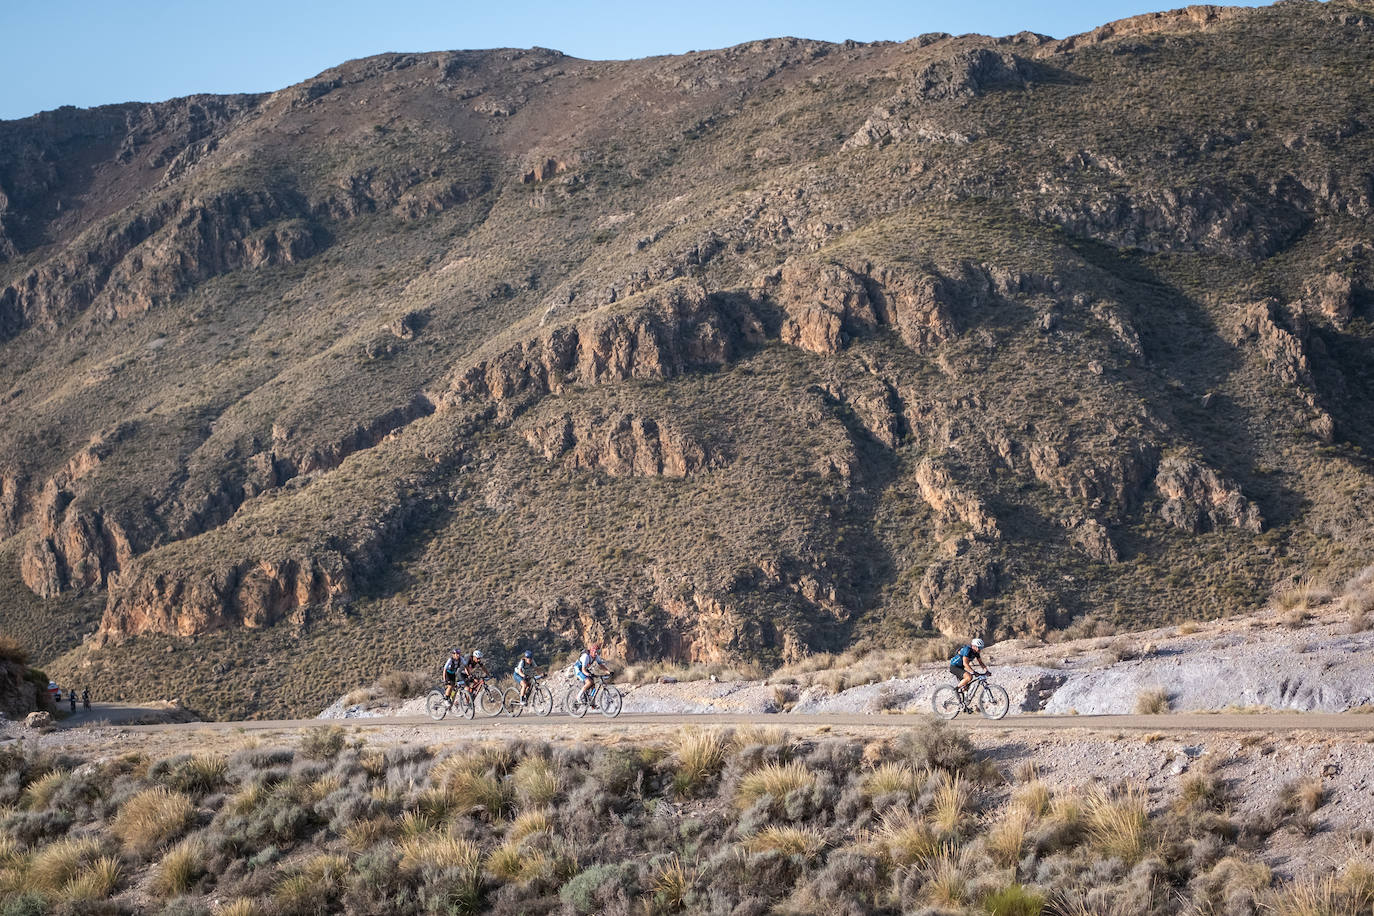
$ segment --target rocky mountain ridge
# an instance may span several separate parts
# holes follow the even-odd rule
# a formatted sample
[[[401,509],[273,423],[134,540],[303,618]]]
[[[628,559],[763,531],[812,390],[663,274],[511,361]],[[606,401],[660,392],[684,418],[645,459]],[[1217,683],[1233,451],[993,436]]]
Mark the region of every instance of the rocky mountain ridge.
[[[55,664],[126,683],[154,657],[187,660],[163,691],[208,711],[264,712],[309,707],[311,686],[346,669],[409,666],[454,637],[558,649],[597,637],[629,657],[788,659],[857,642],[961,633],[1040,634],[1092,610],[1130,626],[1247,609],[1300,569],[1350,570],[1368,558],[1371,422],[1370,88],[1356,78],[1374,56],[1374,7],[1335,0],[1252,9],[1201,7],[1125,20],[1073,38],[926,35],[904,43],[844,44],[778,39],[670,58],[596,63],[541,49],[389,55],[348,63],[279,93],[44,113],[0,128],[0,620]],[[308,668],[283,672],[278,661],[304,655]]]

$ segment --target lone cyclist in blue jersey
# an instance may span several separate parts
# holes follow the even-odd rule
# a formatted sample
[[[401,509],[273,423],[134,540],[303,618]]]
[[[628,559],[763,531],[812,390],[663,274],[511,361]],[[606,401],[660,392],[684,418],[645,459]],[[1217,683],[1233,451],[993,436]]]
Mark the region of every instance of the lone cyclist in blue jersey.
[[[986,646],[982,638],[975,638],[968,645],[962,646],[950,660],[950,673],[959,680],[958,688],[961,693],[967,688],[976,673],[990,673],[981,655],[981,650]],[[974,662],[982,668],[982,672],[975,672],[973,668]]]
[[[581,654],[574,666],[575,673],[582,686],[578,702],[585,703],[589,692],[594,685],[593,677],[600,672],[595,670],[598,666],[605,671],[609,670],[600,656],[600,643],[591,643],[585,652]]]

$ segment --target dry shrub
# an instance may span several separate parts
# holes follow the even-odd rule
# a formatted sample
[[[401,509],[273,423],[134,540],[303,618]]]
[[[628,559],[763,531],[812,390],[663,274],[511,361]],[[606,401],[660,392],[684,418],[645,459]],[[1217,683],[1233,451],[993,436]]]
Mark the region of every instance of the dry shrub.
[[[531,756],[523,759],[515,766],[511,774],[511,784],[520,803],[523,808],[542,808],[552,803],[558,792],[557,774],[551,762],[546,758],[539,756]]]
[[[1322,778],[1315,776],[1298,782],[1289,784],[1282,791],[1287,794],[1290,790],[1297,809],[1306,814],[1313,814],[1324,804],[1326,797],[1326,791]]]
[[[554,824],[549,811],[545,809],[535,809],[526,811],[517,816],[508,828],[506,836],[507,841],[519,842],[534,834],[544,832],[550,832]]]
[[[939,906],[960,907],[966,902],[968,895],[968,883],[961,858],[952,845],[946,845],[925,867],[926,882],[922,891],[929,901]]]
[[[965,734],[942,720],[927,717],[917,726],[904,734],[897,744],[897,751],[919,770],[936,769],[952,772],[962,771],[974,763],[975,757],[973,744]]]
[[[304,732],[300,742],[300,750],[303,756],[317,760],[331,760],[342,751],[346,743],[346,734],[340,726],[332,725],[331,726],[310,728]]]
[[[385,696],[399,700],[408,700],[423,695],[433,684],[433,677],[422,673],[398,670],[388,673],[378,680],[377,686]]]
[[[727,739],[719,730],[707,730],[689,729],[680,733],[676,743],[675,754],[677,762],[673,777],[674,790],[681,796],[690,797],[702,791],[719,772],[724,763],[727,747]]]
[[[1179,794],[1174,803],[1175,810],[1181,813],[1202,810],[1220,811],[1225,807],[1227,800],[1226,786],[1220,777],[1212,772],[1203,771],[1192,773],[1184,777],[1180,785]]]
[[[1050,810],[1053,796],[1049,785],[1036,776],[1017,789],[1013,796],[1012,805],[1025,812],[1032,819],[1037,819],[1045,816]]]
[[[1168,691],[1161,687],[1157,687],[1144,690],[1138,695],[1135,706],[1135,713],[1139,715],[1156,715],[1166,713],[1171,709],[1171,697]]]
[[[111,824],[111,830],[128,852],[138,856],[147,856],[188,828],[194,819],[195,808],[188,797],[180,793],[157,787],[140,792],[125,803]]]
[[[767,763],[743,776],[736,791],[736,803],[746,808],[766,796],[781,801],[791,792],[814,787],[816,776],[798,762],[793,761],[786,763]]]
[[[1199,623],[1195,621],[1186,621],[1178,625],[1176,632],[1179,635],[1185,636],[1197,633],[1201,628]]]
[[[170,788],[182,792],[202,794],[218,790],[226,783],[228,771],[228,759],[218,754],[202,753],[169,762],[162,774],[161,781]]]
[[[1149,846],[1149,813],[1147,792],[1140,786],[1130,786],[1114,796],[1100,789],[1091,790],[1086,797],[1086,820],[1089,839],[1098,850],[1108,857],[1115,857],[1131,865],[1143,857]]]
[[[824,834],[818,829],[812,827],[790,826],[769,826],[744,841],[745,848],[752,852],[775,851],[787,856],[796,855],[806,859],[813,859],[819,855],[827,845]]]
[[[203,863],[205,859],[206,851],[203,844],[195,839],[187,839],[176,845],[164,856],[155,873],[152,887],[155,893],[161,897],[166,898],[185,894],[204,871]]]
[[[879,830],[875,835],[874,840],[886,858],[896,867],[924,867],[938,854],[941,848],[938,838],[930,826],[906,809],[894,808],[884,813]]]
[[[19,665],[27,665],[30,659],[29,651],[16,640],[4,634],[0,634],[0,661],[5,661],[15,663]]]
[[[350,866],[348,860],[342,856],[330,854],[320,854],[306,861],[293,873],[282,879],[276,886],[272,897],[279,911],[287,914],[328,912],[332,909],[331,901],[341,893],[347,881]]]
[[[1264,864],[1227,856],[1216,863],[1207,873],[1198,875],[1190,882],[1195,904],[1201,913],[1228,913],[1253,912],[1257,909],[1256,905],[1272,882],[1272,874],[1269,868]]]
[[[790,741],[790,735],[786,730],[780,727],[749,724],[736,727],[730,735],[730,748],[736,751],[755,746],[772,747],[787,745]]]
[[[1272,601],[1276,609],[1288,615],[1285,622],[1290,618],[1301,621],[1310,617],[1310,610],[1329,604],[1335,597],[1330,586],[1304,578],[1292,585],[1278,592]]]

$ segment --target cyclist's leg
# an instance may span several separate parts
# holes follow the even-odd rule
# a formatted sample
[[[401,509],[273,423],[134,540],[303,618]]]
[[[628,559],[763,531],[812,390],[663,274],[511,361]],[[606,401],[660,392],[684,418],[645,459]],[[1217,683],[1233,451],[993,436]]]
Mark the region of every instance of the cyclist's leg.
[[[519,673],[514,673],[513,677],[520,689],[520,698],[522,702],[526,700],[528,691],[528,680]]]
[[[575,674],[581,683],[581,690],[579,696],[579,701],[586,702],[589,691],[592,686],[591,681],[585,673],[580,671]]]

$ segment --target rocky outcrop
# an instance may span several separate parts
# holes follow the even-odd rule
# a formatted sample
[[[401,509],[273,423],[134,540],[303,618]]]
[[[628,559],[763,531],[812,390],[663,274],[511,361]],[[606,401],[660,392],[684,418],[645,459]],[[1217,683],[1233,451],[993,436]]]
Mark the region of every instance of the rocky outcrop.
[[[1256,350],[1276,379],[1302,401],[1303,405],[1294,420],[1309,429],[1324,442],[1331,442],[1335,435],[1335,421],[1320,401],[1308,354],[1309,329],[1306,316],[1299,307],[1284,309],[1271,299],[1241,307],[1239,312],[1235,342],[1237,346],[1250,346]]]
[[[1175,34],[1208,30],[1249,12],[1242,7],[1207,5],[1192,5],[1184,8],[1129,17],[1102,25],[1090,31],[1047,44],[1036,56],[1045,56],[1078,50],[1108,41],[1164,34]]]
[[[956,129],[944,127],[926,115],[932,103],[968,100],[994,90],[1020,89],[1037,79],[1037,65],[1009,52],[985,48],[974,48],[957,52],[949,57],[934,61],[906,77],[898,92],[874,108],[867,119],[843,144],[842,149],[848,150],[910,139],[940,142],[968,143],[973,137]]]
[[[995,539],[1000,537],[1000,532],[996,519],[977,496],[955,483],[949,470],[934,460],[928,458],[921,461],[916,470],[915,479],[922,497],[944,523],[961,522],[975,535],[982,538]]]
[[[1236,485],[1196,459],[1171,455],[1160,462],[1154,483],[1156,489],[1164,500],[1159,512],[1167,522],[1187,532],[1199,533],[1225,526],[1256,533],[1263,529],[1263,519],[1258,508],[1244,496]]]
[[[112,592],[96,638],[97,645],[147,633],[187,636],[232,626],[263,627],[291,618],[303,624],[305,611],[311,606],[328,607],[334,600],[351,594],[352,584],[348,567],[341,557],[314,552],[308,556],[241,562],[215,568],[186,569],[175,575],[158,572],[138,571]]]
[[[1141,441],[1114,443],[1110,451],[1073,447],[1038,439],[1024,445],[1001,430],[988,435],[989,444],[1005,466],[1012,470],[1026,472],[1058,493],[1096,514],[1109,519],[1121,519],[1136,505],[1156,466],[1157,449]]]
[[[833,354],[841,350],[849,336],[877,328],[878,321],[866,287],[858,275],[841,265],[789,262],[780,271],[773,296],[787,315],[779,335],[784,342],[818,354]]]
[[[1275,186],[1228,186],[1218,184],[1148,190],[1130,194],[1123,192],[1096,192],[1038,199],[1034,216],[1056,224],[1072,234],[1105,242],[1114,246],[1154,252],[1195,251],[1253,260],[1269,257],[1286,247],[1311,221],[1310,193],[1291,179]]]
[[[692,284],[674,283],[646,293],[640,301],[622,307],[599,309],[570,324],[551,328],[453,375],[446,391],[435,399],[441,408],[479,400],[507,401],[518,396],[540,396],[553,392],[632,379],[664,379],[676,377],[688,369],[725,365],[746,347],[764,341],[764,328],[755,315],[727,298],[711,296]]]
[[[629,414],[590,415],[566,413],[559,417],[540,423],[525,431],[526,441],[548,461],[562,460],[568,467],[597,469],[613,477],[628,476],[659,476],[682,478],[719,464],[700,442],[663,421]]]

